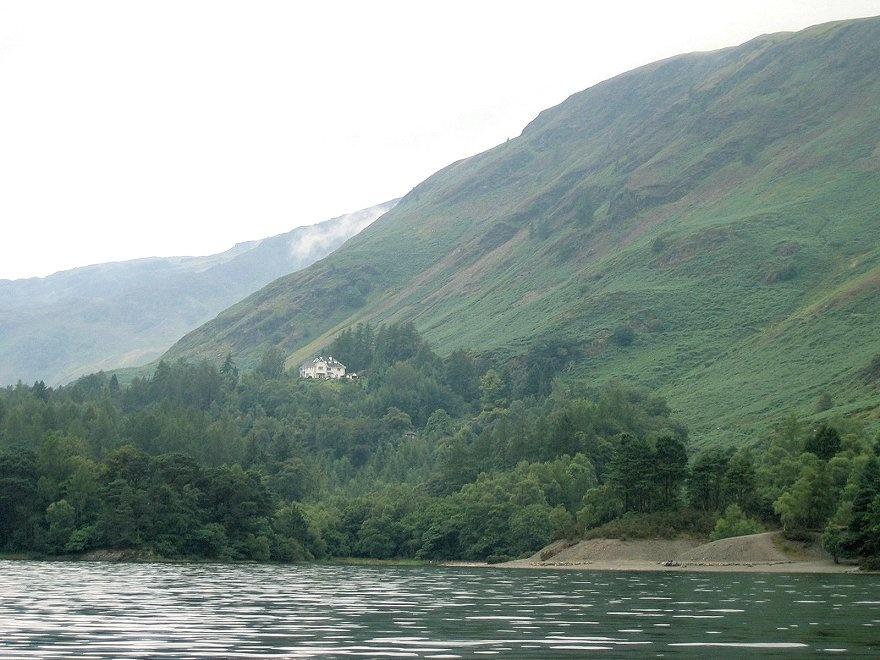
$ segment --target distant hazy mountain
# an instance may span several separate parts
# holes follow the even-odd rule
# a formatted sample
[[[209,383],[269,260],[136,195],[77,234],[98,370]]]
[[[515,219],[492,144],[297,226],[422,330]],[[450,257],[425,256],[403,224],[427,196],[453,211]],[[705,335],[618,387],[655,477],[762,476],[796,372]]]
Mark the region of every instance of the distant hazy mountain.
[[[142,365],[160,356],[175,340],[231,305],[275,279],[312,264],[328,254],[396,205],[396,200],[266,239],[239,244],[220,254],[202,257],[151,258],[83,267],[40,278],[0,281],[0,384],[44,380],[48,385],[62,384],[78,376],[104,369]]]
[[[445,168],[415,188],[399,205],[324,261],[277,280],[182,339],[167,355],[220,359],[230,351],[240,367],[256,364],[268,344],[286,353],[289,366],[318,353],[339,332],[360,322],[411,321],[440,354],[469,349],[503,365],[521,395],[548,392],[553,379],[592,385],[614,378],[642,384],[665,395],[676,414],[690,424],[696,442],[740,443],[754,440],[770,423],[790,415],[862,414],[879,418],[880,345],[880,18],[831,23],[799,32],[762,36],[735,48],[673,57],[607,80],[540,114],[517,138]]]

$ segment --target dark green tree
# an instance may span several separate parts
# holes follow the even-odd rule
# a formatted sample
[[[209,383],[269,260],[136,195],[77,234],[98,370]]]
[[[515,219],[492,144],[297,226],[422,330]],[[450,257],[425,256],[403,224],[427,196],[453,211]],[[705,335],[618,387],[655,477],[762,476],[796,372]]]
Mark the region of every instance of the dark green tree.
[[[554,416],[550,422],[550,428],[542,458],[548,460],[565,454],[574,455],[582,449],[581,442],[583,436],[579,433],[572,416],[566,412]]]
[[[373,361],[373,357],[375,338],[375,332],[369,324],[360,323],[353,329],[347,328],[335,337],[328,348],[328,354],[333,356],[345,365],[349,371],[360,372],[369,369]]]
[[[630,511],[646,512],[655,509],[658,502],[655,493],[655,456],[648,442],[642,438],[625,433],[620,436],[616,445],[610,467],[608,481],[620,495],[624,513]]]
[[[52,390],[45,385],[44,381],[40,380],[35,382],[32,388],[32,391],[35,397],[43,401],[48,401],[51,394]]]
[[[659,505],[663,508],[672,508],[678,504],[680,490],[687,475],[687,468],[688,458],[684,443],[673,435],[664,434],[657,438],[655,445],[655,471],[660,499]]]
[[[851,555],[866,557],[880,554],[880,521],[877,517],[878,510],[876,504],[880,491],[880,462],[875,455],[871,455],[866,463],[856,483],[857,490],[852,505],[851,522],[842,542],[843,550]]]
[[[151,505],[146,491],[132,484],[124,478],[119,477],[102,486],[101,493],[102,510],[98,520],[99,538],[102,546],[112,548],[138,548],[143,546],[146,539],[145,533],[152,525],[150,518]]]
[[[549,395],[552,389],[554,380],[562,374],[575,357],[574,343],[569,340],[561,338],[549,338],[535,341],[521,360],[520,375],[514,389],[517,395],[523,397],[531,395],[543,397]]]
[[[277,379],[283,374],[285,357],[279,348],[272,346],[268,346],[264,351],[261,356],[260,362],[255,371],[267,379]]]
[[[757,475],[751,450],[746,448],[738,451],[730,458],[724,474],[723,483],[724,494],[727,500],[737,505],[743,511],[747,513],[757,513],[758,508],[756,492],[757,486]]]
[[[279,508],[274,514],[272,526],[275,535],[271,558],[282,561],[308,561],[323,557],[325,553],[325,545],[310,521],[307,510],[300,503],[290,503]]]
[[[505,394],[505,385],[499,373],[495,369],[490,369],[480,378],[480,397],[482,410],[487,412],[506,407],[507,401]]]
[[[204,499],[210,522],[221,525],[227,537],[232,558],[244,559],[253,558],[253,552],[260,547],[252,543],[259,537],[265,538],[268,544],[269,519],[273,512],[271,497],[259,475],[252,471],[245,472],[238,464],[211,469],[205,472],[204,487],[205,495]]]
[[[471,403],[479,400],[479,379],[475,361],[468,351],[458,349],[450,354],[444,361],[445,377],[444,382],[450,387],[452,391],[458,393],[466,402]]]
[[[64,498],[49,505],[46,510],[45,517],[48,529],[44,532],[43,551],[54,554],[63,553],[75,529],[76,513],[73,508]]]
[[[841,440],[838,431],[833,427],[823,424],[807,437],[805,442],[803,451],[812,453],[823,460],[828,460],[837,454],[841,449]]]
[[[399,322],[380,326],[375,336],[373,359],[373,366],[385,367],[414,358],[427,346],[424,341],[416,330],[413,322]]]
[[[0,453],[0,548],[8,551],[25,550],[31,547],[33,526],[32,522],[39,513],[38,507],[37,488],[38,475],[37,458],[33,452],[24,450],[9,450]]]
[[[231,353],[227,353],[220,370],[221,375],[224,379],[228,387],[234,387],[238,384],[239,376],[239,371],[233,360]]]
[[[811,530],[824,529],[828,519],[835,510],[837,503],[837,494],[828,475],[826,465],[813,458],[803,462],[799,477],[790,490],[784,493],[774,504],[774,509],[779,516],[786,530]]]
[[[708,511],[720,511],[726,504],[724,493],[723,479],[727,468],[727,459],[723,453],[717,450],[704,450],[696,456],[691,467],[687,483],[688,500],[691,506],[697,509]]]

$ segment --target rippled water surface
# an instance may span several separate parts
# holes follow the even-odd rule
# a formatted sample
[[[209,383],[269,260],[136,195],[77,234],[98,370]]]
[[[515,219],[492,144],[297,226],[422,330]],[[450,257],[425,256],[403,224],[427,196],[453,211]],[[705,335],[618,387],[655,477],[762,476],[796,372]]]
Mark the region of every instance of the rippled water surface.
[[[450,658],[492,655],[503,657],[664,656],[728,656],[756,655],[796,657],[808,654],[880,655],[880,580],[875,576],[837,575],[614,573],[486,569],[170,564],[57,563],[0,561],[0,654],[4,657],[171,658],[238,657],[417,657]]]

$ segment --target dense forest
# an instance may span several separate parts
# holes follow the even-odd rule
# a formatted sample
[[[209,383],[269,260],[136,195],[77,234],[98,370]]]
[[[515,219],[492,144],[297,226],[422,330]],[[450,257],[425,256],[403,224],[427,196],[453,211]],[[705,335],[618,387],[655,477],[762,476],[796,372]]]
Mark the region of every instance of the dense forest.
[[[219,368],[208,363],[161,362],[152,374],[121,387],[115,375],[93,374],[61,388],[20,384],[0,390],[0,551],[33,555],[76,555],[94,550],[125,549],[150,557],[291,561],[340,557],[499,560],[530,554],[555,539],[591,536],[671,536],[688,533],[716,538],[781,527],[791,536],[820,535],[835,558],[852,556],[873,567],[880,552],[880,466],[876,438],[852,420],[814,426],[791,418],[774,433],[744,448],[689,450],[697,445],[659,396],[615,382],[580,387],[554,378],[553,352],[543,348],[522,360],[501,365],[460,350],[440,359],[410,323],[358,326],[340,334],[327,351],[362,376],[359,380],[311,381],[285,370],[282,355],[268,348],[256,370],[240,373],[230,355]]]

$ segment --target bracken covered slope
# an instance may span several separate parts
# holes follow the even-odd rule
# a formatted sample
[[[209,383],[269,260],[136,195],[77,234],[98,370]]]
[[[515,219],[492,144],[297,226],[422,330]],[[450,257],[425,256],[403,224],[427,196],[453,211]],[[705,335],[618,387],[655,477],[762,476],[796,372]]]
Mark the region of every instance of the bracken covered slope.
[[[811,413],[821,396],[828,413],[870,413],[877,404],[880,344],[880,170],[880,18],[825,24],[801,32],[764,36],[732,49],[670,58],[603,82],[542,113],[514,140],[446,167],[414,189],[397,207],[329,257],[303,271],[274,282],[182,339],[167,356],[221,359],[229,352],[244,366],[255,363],[268,345],[283,349],[291,365],[326,346],[335,333],[358,322],[411,320],[441,354],[461,347],[513,361],[539,356],[562,377],[593,382],[622,377],[659,390],[690,425],[697,443],[738,443],[784,415]]]

